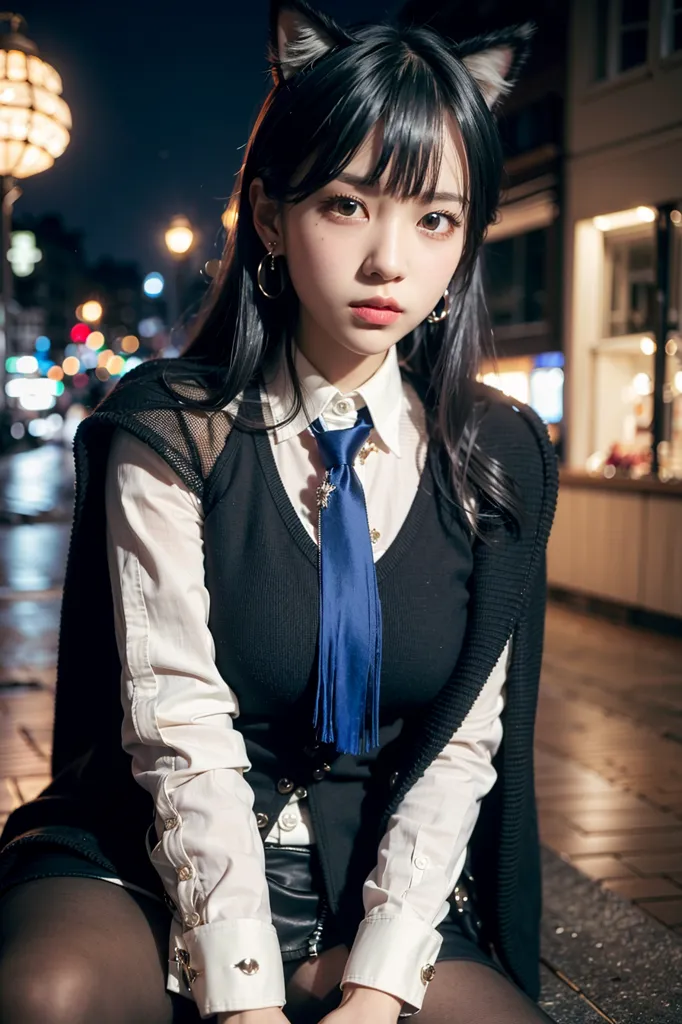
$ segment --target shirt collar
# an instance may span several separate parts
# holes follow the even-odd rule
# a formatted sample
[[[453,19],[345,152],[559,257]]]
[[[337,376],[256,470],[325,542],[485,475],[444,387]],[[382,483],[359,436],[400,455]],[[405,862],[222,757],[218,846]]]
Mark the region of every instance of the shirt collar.
[[[374,429],[379,439],[393,454],[400,457],[400,420],[404,395],[396,348],[392,345],[382,364],[370,379],[346,396],[354,398],[358,407],[367,406],[371,415]],[[342,393],[324,378],[294,343],[293,348],[294,365],[301,385],[305,405],[291,422],[274,428],[275,443],[279,444],[299,434],[324,412]],[[285,419],[293,404],[294,392],[283,347],[279,358],[271,374],[265,373],[265,387],[267,399],[264,412],[268,427]]]

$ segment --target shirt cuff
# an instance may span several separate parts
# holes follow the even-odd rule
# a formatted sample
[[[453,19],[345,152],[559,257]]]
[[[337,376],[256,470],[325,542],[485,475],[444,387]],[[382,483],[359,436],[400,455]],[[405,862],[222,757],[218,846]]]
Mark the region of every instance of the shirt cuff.
[[[420,918],[375,915],[364,919],[360,925],[347,961],[341,984],[351,983],[383,991],[403,1001],[403,1012],[417,1012],[421,1007],[435,961],[443,941],[437,930]]]
[[[284,972],[277,933],[272,925],[257,919],[237,919],[218,921],[181,932],[178,924],[174,919],[170,934],[168,990],[194,998],[202,1018],[221,1012],[232,1012],[283,1006],[285,1002]]]

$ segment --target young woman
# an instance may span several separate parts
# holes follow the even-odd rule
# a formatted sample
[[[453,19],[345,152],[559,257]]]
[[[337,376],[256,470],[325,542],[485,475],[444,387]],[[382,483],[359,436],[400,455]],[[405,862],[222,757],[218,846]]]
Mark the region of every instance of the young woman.
[[[501,156],[492,109],[512,84],[527,49],[528,27],[461,43],[408,21],[344,29],[300,0],[284,0],[272,10],[274,85],[253,131],[233,202],[237,219],[201,321],[183,359],[148,363],[125,378],[76,436],[77,495],[61,622],[52,786],[8,820],[0,860],[0,1023],[198,1021],[277,1024],[280,1020],[378,1024],[420,1011],[424,1024],[531,1024],[549,1019],[535,1003],[538,993],[539,852],[533,794],[532,735],[543,636],[544,554],[556,497],[556,466],[544,427],[530,410],[475,382],[489,335],[479,269],[481,243],[497,209]]]

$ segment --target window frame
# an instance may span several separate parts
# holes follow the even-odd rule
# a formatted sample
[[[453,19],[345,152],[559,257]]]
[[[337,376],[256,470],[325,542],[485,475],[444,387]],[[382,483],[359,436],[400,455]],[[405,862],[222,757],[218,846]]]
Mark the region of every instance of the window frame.
[[[606,27],[604,43],[604,73],[602,77],[598,77],[599,54],[597,49],[600,43],[597,22],[599,17],[598,4],[593,7],[595,23],[593,35],[595,46],[593,63],[594,73],[593,83],[598,85],[615,81],[622,77],[636,73],[649,66],[651,57],[651,42],[653,26],[654,2],[650,0],[646,25],[646,54],[643,62],[623,69],[619,66],[624,27],[622,18],[623,0],[604,0],[606,7]],[[644,23],[634,23],[628,27],[628,32],[636,25],[641,27]],[[674,4],[676,0],[663,0],[668,5]]]

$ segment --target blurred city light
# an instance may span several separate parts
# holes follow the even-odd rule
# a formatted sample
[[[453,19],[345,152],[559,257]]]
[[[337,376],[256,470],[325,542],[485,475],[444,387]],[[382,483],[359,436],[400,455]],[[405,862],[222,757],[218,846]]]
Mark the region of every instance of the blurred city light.
[[[501,391],[508,396],[514,398],[527,405],[529,398],[529,382],[528,375],[522,372],[508,371],[509,372],[491,373],[485,373],[482,378],[484,384],[495,388]]]
[[[70,332],[71,341],[78,343],[85,342],[92,330],[84,323],[79,323],[72,328]]]
[[[194,234],[189,221],[186,217],[179,215],[174,217],[169,228],[165,231],[165,240],[168,250],[174,255],[183,255],[187,253],[192,246],[194,238]]]
[[[102,382],[106,382],[110,376],[108,371],[105,366],[98,366],[95,372],[96,377]]]
[[[237,222],[238,214],[236,205],[231,204],[226,207],[221,216],[221,220],[226,232],[230,232],[235,226]]]
[[[107,364],[112,355],[114,354],[111,349],[105,349],[98,353],[97,363],[98,367],[106,367]]]
[[[677,341],[672,338],[667,341],[665,348],[666,354],[670,356],[674,356],[677,353],[678,349]]]
[[[157,317],[149,317],[149,318],[142,319],[138,325],[138,330],[141,336],[146,338],[150,338],[161,332],[163,329],[163,322]]]
[[[105,343],[105,335],[100,331],[92,331],[87,337],[84,344],[90,349],[96,351],[102,347]]]
[[[62,381],[64,374],[64,372],[61,366],[53,365],[47,372],[47,378],[56,381]]]
[[[682,225],[682,211],[675,209],[671,211],[670,218],[672,222],[676,227]]]
[[[11,233],[11,247],[7,253],[7,257],[12,267],[13,273],[18,277],[29,277],[36,265],[42,258],[42,252],[36,246],[36,239],[34,233],[29,231],[16,231]]]
[[[163,276],[157,272],[153,272],[146,275],[143,282],[143,290],[146,295],[150,297],[158,297],[163,293],[165,282]]]
[[[643,223],[652,222],[656,219],[656,211],[650,207],[643,206],[627,210],[620,211],[605,215],[594,217],[592,222],[595,228],[601,231],[605,232],[622,228],[638,226]]]
[[[62,81],[56,70],[37,55],[35,44],[24,38],[25,22],[21,16],[7,13],[3,19],[10,22],[11,32],[5,36],[5,49],[0,50],[0,118],[4,142],[0,149],[0,175],[25,178],[48,169],[65,150],[70,142],[71,115],[68,105],[61,97]]]
[[[78,358],[80,359],[81,367],[84,369],[93,369],[97,364],[97,353],[90,348],[82,346],[80,350]]]
[[[26,433],[24,425],[21,421],[15,421],[10,428],[10,433],[13,439],[18,440],[22,439]]]
[[[142,359],[136,356],[131,356],[126,360],[124,370],[123,368],[122,374],[124,374],[135,368],[136,366],[140,365],[143,361]]]
[[[140,345],[139,339],[133,335],[129,335],[122,338],[121,346],[124,352],[132,354],[138,350]]]
[[[674,376],[674,386],[676,390],[680,393],[682,393],[682,371],[677,371]]]
[[[33,355],[25,355],[17,358],[16,361],[16,372],[24,374],[31,374],[38,371],[38,361]]]
[[[80,360],[74,356],[69,356],[62,362],[62,369],[66,375],[73,376],[79,372],[80,368]]]
[[[48,352],[51,346],[51,342],[49,338],[41,334],[35,341],[34,346],[37,352]]]
[[[82,305],[81,310],[80,317],[88,323],[95,323],[102,319],[103,311],[102,305],[97,300],[89,300]]]
[[[632,382],[633,389],[637,395],[644,397],[650,394],[653,389],[653,384],[651,379],[648,374],[643,372],[635,375]]]
[[[125,365],[125,360],[119,355],[114,355],[107,361],[106,367],[111,376],[118,376],[122,371]]]
[[[656,350],[656,344],[654,340],[648,337],[643,337],[640,341],[640,348],[641,352],[645,355],[653,355]]]
[[[5,386],[5,391],[8,397],[18,399],[20,405],[24,410],[37,411],[47,410],[54,407],[56,396],[63,392],[63,383],[43,378],[19,378],[8,381]]]

